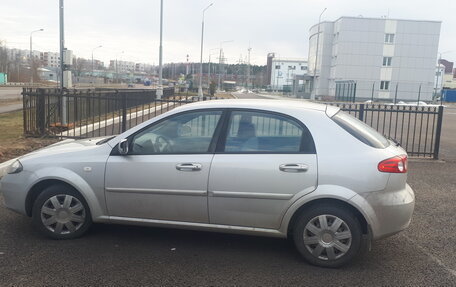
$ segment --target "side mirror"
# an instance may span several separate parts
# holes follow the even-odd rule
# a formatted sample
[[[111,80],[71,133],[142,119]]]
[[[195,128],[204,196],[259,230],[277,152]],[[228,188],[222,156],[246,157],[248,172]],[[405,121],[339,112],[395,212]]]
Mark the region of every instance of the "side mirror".
[[[128,154],[129,150],[129,144],[128,139],[123,139],[119,142],[118,146],[118,150],[121,155],[125,155]]]

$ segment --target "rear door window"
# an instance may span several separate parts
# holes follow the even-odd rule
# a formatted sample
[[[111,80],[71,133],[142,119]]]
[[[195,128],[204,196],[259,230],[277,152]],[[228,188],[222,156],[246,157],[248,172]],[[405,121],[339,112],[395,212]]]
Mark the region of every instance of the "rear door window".
[[[234,153],[316,153],[311,135],[305,127],[291,118],[276,114],[256,111],[233,111],[229,121],[225,144],[223,152]]]
[[[382,149],[388,147],[390,144],[388,140],[374,129],[365,123],[352,116],[349,114],[342,111],[338,111],[332,118],[337,124],[353,136],[362,142],[372,147]]]

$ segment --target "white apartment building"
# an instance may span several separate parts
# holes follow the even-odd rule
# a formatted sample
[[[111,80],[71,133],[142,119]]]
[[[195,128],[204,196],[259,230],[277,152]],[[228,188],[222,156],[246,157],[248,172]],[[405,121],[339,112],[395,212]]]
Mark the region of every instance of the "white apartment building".
[[[151,72],[153,70],[153,66],[149,64],[141,63],[136,63],[135,66],[135,71],[138,72]]]
[[[116,60],[110,60],[110,69],[116,71],[117,73],[134,72],[135,70],[135,62]],[[116,66],[117,64],[117,68]]]
[[[270,74],[268,78],[270,79],[269,85],[272,90],[282,91],[285,90],[292,90],[293,82],[296,76],[300,76],[306,74],[308,70],[308,65],[306,59],[294,58],[287,58],[277,57],[273,54],[269,54],[267,58],[272,57],[268,62],[268,70]]]
[[[316,76],[313,80],[315,86],[312,92],[313,96],[319,97],[340,98],[341,94],[347,92],[345,87],[349,86],[353,89],[348,83],[355,83],[357,99],[393,100],[397,94],[397,100],[416,100],[421,89],[420,99],[431,100],[435,86],[435,76],[441,21],[431,21],[403,20],[381,18],[342,17],[333,22],[322,22],[310,28],[309,47],[309,75],[313,76],[315,71]]]
[[[40,58],[41,56],[41,61],[43,66],[45,67],[52,68],[60,68],[60,53],[52,52],[42,52]]]

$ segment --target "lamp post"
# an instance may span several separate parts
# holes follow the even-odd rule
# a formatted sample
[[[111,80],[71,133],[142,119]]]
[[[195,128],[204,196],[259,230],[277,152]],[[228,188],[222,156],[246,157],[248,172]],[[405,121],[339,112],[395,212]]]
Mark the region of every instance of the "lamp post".
[[[218,89],[220,92],[221,88],[221,78],[222,70],[223,58],[222,60],[223,49],[222,47],[224,43],[227,43],[235,41],[233,40],[227,40],[229,41],[224,41],[220,42],[219,62],[219,67],[218,84]]]
[[[201,99],[203,96],[202,86],[203,66],[202,62],[203,60],[203,47],[204,29],[204,15],[206,10],[210,8],[213,4],[212,2],[210,5],[208,5],[204,10],[203,8],[202,17],[202,25],[201,40],[200,59],[200,75],[199,80],[198,95]]]
[[[122,51],[116,55],[115,66],[116,78],[116,82],[118,82],[118,63],[117,58],[118,60],[118,55],[122,54],[125,52],[123,51]]]
[[[35,30],[30,33],[30,60],[31,78],[30,83],[33,84],[34,72],[34,61],[33,57],[32,40],[32,34],[36,32],[44,31],[44,29],[37,29],[39,30]]]
[[[91,73],[92,81],[93,81],[94,65],[94,59],[93,55],[95,50],[102,47],[102,45],[100,45],[92,49],[92,52],[91,57],[92,55],[91,62]]]
[[[318,57],[319,42],[320,30],[321,18],[323,14],[327,9],[328,8],[324,8],[319,17],[317,35],[317,39],[316,50],[314,66],[313,85],[312,84],[313,89],[313,93],[311,93],[311,100],[315,100],[316,96],[316,73]]]
[[[163,72],[162,62],[163,50],[162,43],[163,37],[162,39],[163,29],[163,0],[161,0],[160,5],[160,35],[159,54],[159,84],[157,89],[156,94],[157,99],[161,99],[163,95],[162,78],[162,70]]]

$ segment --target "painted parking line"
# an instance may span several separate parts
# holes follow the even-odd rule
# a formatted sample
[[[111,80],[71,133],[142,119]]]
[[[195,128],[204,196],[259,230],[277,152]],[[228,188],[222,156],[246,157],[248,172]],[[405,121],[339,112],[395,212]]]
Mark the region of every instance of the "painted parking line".
[[[437,257],[431,253],[425,248],[411,239],[407,236],[403,234],[401,235],[410,243],[417,248],[424,254],[428,257],[435,263],[446,271],[455,278],[456,278],[456,270],[453,269],[449,267]]]

